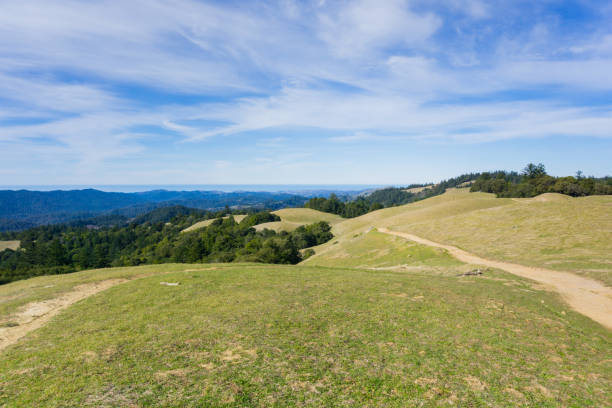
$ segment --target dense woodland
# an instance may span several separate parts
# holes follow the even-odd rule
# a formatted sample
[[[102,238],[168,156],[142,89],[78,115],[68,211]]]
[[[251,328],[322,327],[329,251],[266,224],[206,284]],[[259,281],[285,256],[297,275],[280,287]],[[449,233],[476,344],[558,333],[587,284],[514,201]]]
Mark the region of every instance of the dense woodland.
[[[125,225],[103,228],[78,225],[54,225],[37,227],[25,231],[0,234],[0,239],[21,239],[21,248],[16,251],[8,249],[0,253],[0,284],[39,275],[67,273],[85,269],[173,262],[230,262],[237,261],[294,264],[302,260],[301,249],[324,243],[332,238],[329,224],[321,222],[299,228],[291,233],[279,233],[269,230],[258,232],[252,226],[265,222],[278,221],[279,217],[268,212],[253,212],[238,224],[231,214],[226,218],[218,218],[227,214],[228,210],[207,214],[204,218],[217,218],[210,226],[191,232],[180,232],[202,218],[199,211],[182,207],[170,207],[156,210]]]
[[[532,197],[545,193],[559,193],[575,197],[593,195],[605,195],[612,194],[612,177],[597,178],[591,177],[584,177],[581,172],[577,172],[576,177],[554,177],[547,174],[543,164],[536,165],[529,163],[521,173],[500,171],[481,174],[471,186],[471,191],[494,193],[499,197]]]

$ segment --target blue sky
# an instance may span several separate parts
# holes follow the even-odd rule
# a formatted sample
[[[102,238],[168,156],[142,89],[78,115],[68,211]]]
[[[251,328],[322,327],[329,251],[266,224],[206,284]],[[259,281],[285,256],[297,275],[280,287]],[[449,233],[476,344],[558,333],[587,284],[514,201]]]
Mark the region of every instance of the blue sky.
[[[528,161],[544,162],[552,175],[572,174],[577,170],[598,176],[612,174],[612,4],[608,1],[435,0],[273,1],[122,0],[88,1],[58,0],[7,0],[0,3],[0,184],[269,184],[402,184],[443,179],[463,172],[496,169],[521,169]]]

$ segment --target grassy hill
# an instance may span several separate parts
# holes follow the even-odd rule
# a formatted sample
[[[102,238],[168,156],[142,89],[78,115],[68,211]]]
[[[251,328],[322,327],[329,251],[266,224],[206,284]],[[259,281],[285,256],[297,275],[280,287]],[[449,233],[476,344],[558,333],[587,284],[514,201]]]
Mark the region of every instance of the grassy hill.
[[[452,189],[443,195],[403,206],[384,209],[336,224],[332,230],[336,239],[316,249],[317,255],[307,260],[306,265],[331,264],[326,258],[335,256],[333,251],[325,255],[337,243],[342,244],[350,241],[357,234],[363,233],[375,226],[416,234],[434,241],[453,245],[484,257],[546,268],[573,272],[602,281],[612,287],[612,262],[610,258],[610,246],[612,242],[612,196],[594,196],[574,198],[557,194],[546,194],[529,199],[495,198],[494,194],[478,193],[469,193],[467,189]]]
[[[0,241],[0,251],[2,251],[6,249],[10,249],[14,250],[18,249],[20,245],[20,241]]]
[[[299,226],[311,224],[320,221],[325,221],[332,225],[342,222],[344,219],[337,215],[323,212],[307,208],[288,208],[272,212],[273,214],[278,215],[281,219],[281,221],[263,223],[255,226],[256,230],[260,231],[267,228],[278,232],[283,231],[291,232],[299,227]]]
[[[78,301],[0,352],[0,406],[263,406],[483,406],[506,407],[612,406],[612,332],[573,310],[559,296],[525,279],[494,269],[479,276],[464,276],[477,267],[458,261],[445,251],[379,232],[376,227],[409,232],[489,257],[577,272],[610,283],[611,196],[576,198],[548,194],[531,199],[496,199],[492,195],[450,189],[446,194],[408,205],[380,210],[350,220],[304,208],[276,211],[284,223],[307,224],[323,219],[333,224],[334,239],[316,248],[318,253],[297,266],[250,264],[171,264],[87,271],[58,276],[44,276],[0,286],[0,339],[28,326],[36,313],[71,299]],[[89,290],[93,295],[78,297]]]
[[[415,406],[459,405],[464,406],[606,406],[612,396],[611,360],[604,358],[612,347],[610,333],[586,318],[569,310],[554,294],[533,289],[529,282],[495,270],[482,277],[456,277],[464,267],[441,253],[413,256],[421,270],[369,270],[299,266],[237,265],[163,265],[81,272],[64,276],[47,276],[0,286],[0,320],[6,322],[26,304],[68,293],[96,280],[131,279],[73,305],[46,324],[0,354],[0,405],[13,406]],[[403,248],[414,255],[419,248]]]
[[[197,230],[208,226],[213,223],[216,219],[207,219],[209,220],[200,221],[188,227],[181,231],[182,232],[188,232]],[[234,218],[236,222],[240,222],[247,216],[245,215],[233,215]],[[230,216],[224,216],[226,217],[221,217],[223,218],[227,218]]]

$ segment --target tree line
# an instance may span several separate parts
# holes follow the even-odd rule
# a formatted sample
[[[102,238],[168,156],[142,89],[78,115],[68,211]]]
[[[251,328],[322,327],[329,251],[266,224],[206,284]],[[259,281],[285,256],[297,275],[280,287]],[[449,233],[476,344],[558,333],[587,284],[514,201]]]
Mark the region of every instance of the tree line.
[[[279,217],[266,211],[251,213],[238,223],[231,214],[225,219],[226,211],[206,214],[216,219],[209,226],[192,232],[180,232],[185,228],[201,218],[196,218],[197,211],[183,211],[175,209],[162,210],[126,225],[103,228],[67,224],[43,226],[20,232],[2,234],[1,239],[19,239],[22,247],[15,251],[8,249],[0,252],[0,284],[34,276],[67,273],[86,269],[177,262],[257,262],[295,264],[304,259],[300,250],[326,242],[333,237],[330,225],[324,222],[300,227],[290,233],[267,230],[257,231],[252,227],[261,223],[279,220]]]
[[[582,172],[578,171],[575,176],[559,177],[554,177],[547,174],[545,167],[542,163],[536,165],[530,162],[521,173],[500,171],[482,173],[471,186],[471,191],[477,191],[493,193],[500,197],[533,197],[537,195],[550,192],[563,194],[575,197],[594,195],[607,195],[612,194],[612,177],[595,178],[583,176]]]

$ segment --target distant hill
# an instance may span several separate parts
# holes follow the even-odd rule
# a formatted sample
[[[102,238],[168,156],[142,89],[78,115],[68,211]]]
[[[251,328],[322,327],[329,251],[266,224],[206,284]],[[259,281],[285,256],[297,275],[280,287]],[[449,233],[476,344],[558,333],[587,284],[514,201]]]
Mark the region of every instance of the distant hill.
[[[221,209],[225,207],[238,208],[250,207],[276,209],[303,205],[307,198],[291,193],[192,191],[175,191],[159,190],[136,193],[127,193],[105,192],[93,189],[58,191],[45,192],[22,190],[17,191],[11,190],[0,191],[0,231],[21,230],[41,225],[90,220],[95,217],[121,217],[134,218],[161,207],[178,206],[209,210]]]

